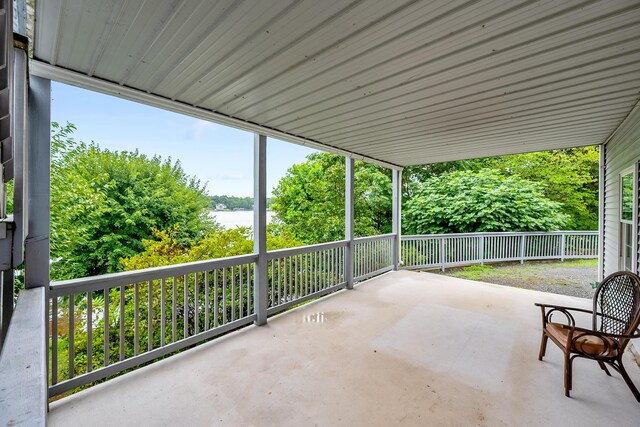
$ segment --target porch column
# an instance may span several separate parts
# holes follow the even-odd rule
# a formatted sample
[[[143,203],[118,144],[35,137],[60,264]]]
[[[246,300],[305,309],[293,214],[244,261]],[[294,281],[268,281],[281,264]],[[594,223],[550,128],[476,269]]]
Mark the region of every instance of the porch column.
[[[604,195],[605,187],[604,183],[605,179],[605,145],[601,144],[599,147],[599,166],[598,189],[598,281],[602,281],[604,277],[604,221]]]
[[[344,263],[346,287],[348,289],[353,289],[353,277],[354,255],[354,199],[355,195],[354,190],[354,160],[346,156],[345,161],[345,239],[347,242],[345,249],[345,259]]]
[[[27,190],[28,200],[28,232],[25,242],[25,288],[31,288],[49,286],[50,234],[50,91],[50,80],[30,75],[28,102],[28,119],[29,123],[28,146]]]
[[[402,181],[402,169],[392,169],[392,232],[394,235],[394,242],[392,254],[393,258],[393,266],[394,270],[398,270],[400,267],[401,241],[401,209],[402,187],[401,189]]]
[[[254,139],[254,204],[253,208],[254,214],[254,253],[257,254],[258,258],[255,264],[254,275],[254,307],[256,316],[255,325],[264,325],[267,321],[267,307],[268,267],[266,245],[266,212],[267,208],[266,187],[266,157],[267,139],[266,135],[255,134]]]

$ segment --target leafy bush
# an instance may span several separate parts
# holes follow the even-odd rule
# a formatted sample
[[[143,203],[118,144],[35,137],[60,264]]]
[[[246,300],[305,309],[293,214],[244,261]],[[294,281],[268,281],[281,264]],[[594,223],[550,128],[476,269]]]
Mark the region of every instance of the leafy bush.
[[[62,126],[52,123],[51,211],[51,275],[56,280],[104,274],[123,270],[119,259],[130,257],[144,250],[142,240],[152,238],[152,229],[163,229],[179,225],[175,238],[182,244],[188,244],[201,238],[214,225],[207,212],[210,201],[199,181],[186,175],[179,163],[157,157],[150,158],[137,152],[114,152],[102,149],[97,145],[78,142],[73,139],[74,125]]]
[[[343,156],[324,153],[315,153],[308,156],[304,163],[293,165],[274,190],[272,209],[276,214],[276,221],[289,230],[295,236],[306,244],[313,244],[344,239],[344,230],[345,160]],[[354,233],[358,237],[391,232],[391,180],[389,172],[372,164],[356,161],[354,170],[355,180],[355,226]]]
[[[523,231],[543,231],[560,229],[566,225],[569,216],[562,213],[560,203],[551,201],[543,196],[541,185],[521,178],[515,175],[505,176],[495,170],[483,169],[477,172],[469,171],[458,171],[430,178],[418,186],[415,195],[406,202],[403,212],[403,234],[434,234],[480,232]]]

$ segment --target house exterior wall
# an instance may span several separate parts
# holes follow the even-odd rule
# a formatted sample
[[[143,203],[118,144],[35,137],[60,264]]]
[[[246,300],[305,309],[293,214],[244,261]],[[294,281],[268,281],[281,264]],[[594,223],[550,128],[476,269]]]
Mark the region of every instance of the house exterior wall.
[[[635,260],[635,269],[637,274],[640,269],[639,261],[640,257],[640,231],[638,225],[638,193],[640,186],[638,182],[638,163],[640,159],[640,104],[636,104],[632,111],[604,146],[604,189],[602,213],[603,213],[603,238],[601,243],[603,247],[603,272],[605,276],[619,270],[620,244],[620,174],[631,167],[635,167],[635,177],[636,181],[635,188],[636,195],[634,232],[635,236],[634,250],[636,255]]]

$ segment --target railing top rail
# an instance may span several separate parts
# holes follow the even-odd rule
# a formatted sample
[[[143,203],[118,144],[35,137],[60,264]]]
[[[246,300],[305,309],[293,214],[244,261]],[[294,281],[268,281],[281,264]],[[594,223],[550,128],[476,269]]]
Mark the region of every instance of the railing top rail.
[[[368,236],[356,238],[355,237],[354,242],[358,243],[359,242],[369,241],[382,240],[395,236],[396,235],[392,233],[389,233],[385,234],[372,236]]]
[[[79,290],[86,291],[129,284],[133,283],[159,279],[173,276],[177,276],[220,268],[255,262],[258,257],[254,254],[238,256],[164,266],[102,275],[54,282],[50,282],[50,290],[56,294],[52,296],[74,293]]]
[[[293,256],[313,252],[332,249],[337,248],[345,247],[349,241],[343,240],[339,241],[331,242],[292,248],[283,249],[268,251],[267,254],[267,259],[270,260],[289,256]]]
[[[556,235],[598,235],[598,230],[594,231],[560,231],[538,232],[487,232],[465,233],[432,234],[416,235],[401,235],[402,239],[419,239],[423,238],[460,237],[505,236],[517,236]]]

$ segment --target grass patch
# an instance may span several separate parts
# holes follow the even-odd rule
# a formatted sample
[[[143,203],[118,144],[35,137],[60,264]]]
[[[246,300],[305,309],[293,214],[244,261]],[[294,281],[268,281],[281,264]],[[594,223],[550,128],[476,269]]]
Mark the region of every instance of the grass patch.
[[[469,270],[465,269],[449,273],[445,273],[450,276],[471,280],[484,281],[490,281],[491,279],[508,278],[519,279],[523,280],[532,278],[532,276],[537,277],[532,270],[509,268],[495,268],[488,266],[482,266],[485,267],[491,267],[486,269],[473,269]]]
[[[512,283],[512,286],[519,286],[518,283],[527,284],[546,283],[563,286],[575,284],[571,281],[558,277],[549,277],[550,272],[553,276],[553,271],[557,269],[576,268],[593,268],[597,267],[598,259],[580,259],[578,260],[570,260],[565,262],[555,261],[535,261],[527,262],[522,265],[518,263],[502,263],[494,266],[490,265],[474,265],[461,268],[457,268],[451,269],[444,273],[448,276],[471,280],[502,284],[505,283]]]
[[[554,263],[554,266],[559,267],[598,267],[598,259],[578,259],[576,260],[571,260],[559,263]]]

